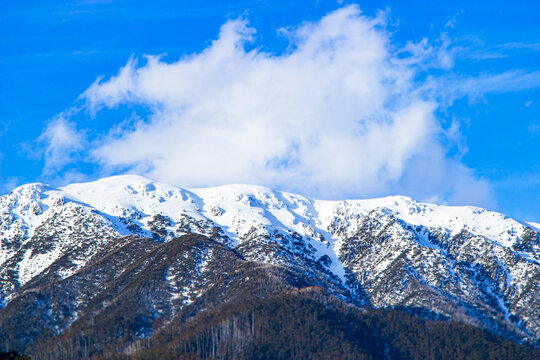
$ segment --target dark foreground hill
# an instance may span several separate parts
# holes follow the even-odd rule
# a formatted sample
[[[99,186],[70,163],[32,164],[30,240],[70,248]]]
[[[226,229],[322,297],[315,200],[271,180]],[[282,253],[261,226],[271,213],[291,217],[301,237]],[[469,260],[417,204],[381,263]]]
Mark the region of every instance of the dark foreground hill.
[[[6,349],[18,349],[36,359],[292,359],[540,359],[540,351],[501,338],[475,327],[448,321],[429,320],[403,311],[384,309],[360,308],[337,298],[325,288],[313,285],[307,277],[286,267],[249,261],[233,250],[202,235],[188,235],[163,243],[136,237],[122,239],[123,245],[112,251],[104,251],[76,273],[65,279],[59,279],[54,271],[42,274],[21,288],[16,296],[0,313],[0,343]],[[190,301],[178,294],[190,292]]]
[[[220,307],[202,316],[187,326],[175,323],[156,336],[149,344],[150,348],[136,352],[133,357],[121,357],[117,358],[152,359],[163,358],[206,359],[210,358],[227,359],[534,359],[539,358],[540,352],[503,340],[471,326],[425,320],[400,311],[384,310],[370,310],[361,312],[350,308],[344,308],[322,295],[317,287],[298,291],[279,294],[267,299],[256,299]]]

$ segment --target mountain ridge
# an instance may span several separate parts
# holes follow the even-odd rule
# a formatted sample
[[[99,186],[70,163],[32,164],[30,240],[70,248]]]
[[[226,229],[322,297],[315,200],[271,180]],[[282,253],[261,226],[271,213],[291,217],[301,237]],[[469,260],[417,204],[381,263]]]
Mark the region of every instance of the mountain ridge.
[[[119,176],[57,188],[35,183],[21,186],[0,198],[0,297],[3,308],[26,294],[34,281],[46,275],[63,282],[92,265],[93,260],[119,249],[133,236],[151,239],[158,245],[189,234],[200,234],[234,251],[247,261],[281,267],[301,276],[306,284],[322,287],[341,300],[358,307],[403,309],[420,315],[472,324],[512,340],[540,347],[540,235],[535,225],[515,220],[499,213],[468,206],[457,207],[422,203],[400,196],[363,200],[314,200],[294,194],[251,185],[230,185],[208,188],[186,189],[137,176]],[[195,301],[191,288],[177,288],[175,277],[170,277],[167,293],[172,300],[182,298],[182,309]],[[74,300],[63,305],[77,312]],[[201,291],[201,295],[209,291],[209,283]],[[199,272],[200,264],[190,271]]]

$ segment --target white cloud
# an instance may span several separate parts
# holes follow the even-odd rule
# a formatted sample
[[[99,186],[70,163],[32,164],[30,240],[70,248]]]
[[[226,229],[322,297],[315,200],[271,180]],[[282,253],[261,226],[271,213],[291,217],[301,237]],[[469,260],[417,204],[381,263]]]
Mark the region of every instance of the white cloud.
[[[474,78],[462,79],[455,79],[448,81],[445,85],[448,94],[454,98],[458,98],[467,95],[474,97],[482,96],[487,93],[497,93],[513,91],[529,90],[540,86],[540,71],[533,71],[529,72],[521,70],[510,70],[505,72],[497,74],[482,74]]]
[[[84,134],[76,130],[76,125],[68,120],[62,114],[50,122],[38,140],[39,143],[44,144],[42,151],[45,163],[44,170],[44,174],[50,174],[61,168],[72,161],[73,154],[85,148],[85,143]]]
[[[533,135],[539,135],[540,133],[540,122],[532,122],[529,126],[528,128],[529,132]]]
[[[425,90],[428,86],[415,80],[417,72],[431,65],[448,69],[453,64],[445,37],[441,49],[434,49],[425,43],[410,44],[404,49],[394,49],[382,18],[364,17],[356,6],[348,6],[326,16],[319,21],[284,31],[290,42],[289,50],[281,55],[272,55],[258,48],[247,52],[244,45],[257,37],[245,20],[230,21],[223,25],[218,39],[202,52],[168,63],[149,55],[141,66],[135,58],[130,59],[117,75],[107,80],[98,79],[81,97],[92,112],[125,104],[143,105],[151,108],[151,116],[119,131],[118,126],[101,142],[93,144],[92,159],[113,172],[123,169],[184,186],[202,186],[229,183],[257,183],[319,197],[343,197],[374,196],[393,193],[408,194],[420,199],[437,199],[444,202],[491,205],[490,187],[459,161],[446,155],[445,135],[434,113],[438,106]],[[51,144],[69,136],[62,136],[62,130],[69,133],[67,123],[58,123],[59,136],[51,135]],[[52,159],[59,153],[53,145],[48,151]],[[52,127],[47,133],[56,134]],[[67,141],[68,148],[75,144]]]

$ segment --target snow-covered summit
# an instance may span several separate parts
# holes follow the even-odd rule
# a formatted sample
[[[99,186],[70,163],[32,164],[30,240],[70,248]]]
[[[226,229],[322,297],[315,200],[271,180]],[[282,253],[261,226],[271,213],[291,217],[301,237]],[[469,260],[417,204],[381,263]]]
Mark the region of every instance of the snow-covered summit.
[[[58,189],[42,184],[27,184],[14,189],[10,194],[0,197],[0,211],[6,219],[0,229],[0,234],[7,238],[15,231],[23,230],[25,236],[31,236],[36,228],[61,206],[72,203],[100,214],[113,224],[116,231],[121,235],[132,233],[125,220],[143,230],[149,230],[148,221],[155,215],[163,215],[171,220],[168,230],[173,234],[177,219],[182,213],[199,220],[210,220],[216,223],[234,239],[250,231],[252,227],[261,225],[311,236],[315,233],[326,235],[338,216],[346,223],[348,233],[354,233],[356,225],[354,219],[362,218],[372,212],[391,215],[409,225],[438,229],[449,236],[454,236],[464,229],[477,236],[483,236],[501,246],[508,247],[515,243],[528,226],[537,229],[540,225],[523,223],[499,213],[480,208],[467,206],[445,206],[418,202],[403,196],[392,196],[374,199],[331,201],[315,200],[294,194],[254,185],[227,185],[215,187],[186,189],[135,175],[120,175],[85,183],[76,183]],[[15,222],[16,226],[8,226]]]
[[[36,226],[35,219],[27,210],[37,203],[48,208],[61,198],[89,207],[112,219],[134,211],[145,217],[161,214],[173,219],[183,212],[200,219],[209,219],[239,235],[247,232],[254,223],[286,228],[301,233],[305,232],[306,225],[322,231],[327,231],[337,212],[345,214],[350,218],[364,216],[373,211],[386,212],[411,225],[438,228],[452,235],[457,234],[465,228],[474,235],[481,235],[503,246],[511,246],[527,226],[521,222],[499,213],[476,207],[466,206],[450,206],[422,203],[403,196],[391,196],[375,199],[331,201],[315,200],[291,193],[273,190],[264,186],[248,185],[226,185],[217,187],[188,189],[156,181],[138,175],[122,175],[105,178],[92,182],[73,184],[57,189],[41,184],[28,184],[17,188],[2,198],[2,211],[6,211],[5,203],[16,201],[18,210],[14,211],[30,221],[29,228]],[[240,216],[244,226],[237,226]],[[540,225],[530,223],[531,227],[540,227]]]
[[[227,185],[215,187],[186,189],[135,175],[123,175],[105,178],[92,182],[72,184],[61,188],[55,188],[42,184],[31,184],[20,186],[7,195],[0,198],[1,219],[0,236],[7,240],[14,237],[24,243],[55,216],[72,212],[76,210],[94,218],[98,216],[106,225],[112,235],[127,235],[131,234],[168,239],[190,231],[208,233],[210,227],[217,226],[233,245],[238,245],[239,240],[255,229],[268,233],[276,232],[295,233],[310,239],[311,244],[321,256],[325,255],[334,261],[333,271],[342,277],[344,273],[339,260],[341,238],[354,235],[361,225],[360,220],[372,214],[394,218],[415,229],[418,236],[423,237],[430,229],[450,238],[465,230],[474,236],[481,236],[501,247],[508,248],[517,242],[527,227],[522,223],[496,212],[470,206],[445,206],[418,202],[403,196],[392,196],[374,199],[331,201],[315,200],[294,194],[254,185]],[[0,262],[5,261],[15,249],[3,245],[4,250],[0,255]],[[25,281],[55,258],[51,257],[25,276]],[[197,226],[182,226],[186,219],[197,222]],[[81,221],[67,216],[68,229],[74,227],[68,223]],[[71,243],[66,237],[65,243]]]

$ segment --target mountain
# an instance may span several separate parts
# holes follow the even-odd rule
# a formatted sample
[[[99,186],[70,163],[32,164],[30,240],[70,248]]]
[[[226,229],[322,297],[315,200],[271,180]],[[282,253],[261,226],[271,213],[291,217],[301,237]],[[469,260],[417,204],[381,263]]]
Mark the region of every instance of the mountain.
[[[474,349],[470,337],[490,346],[492,353],[537,356],[540,345],[540,231],[538,224],[521,222],[498,213],[475,207],[453,207],[421,203],[402,196],[365,200],[323,201],[258,186],[236,185],[199,189],[185,189],[137,176],[119,176],[58,188],[40,184],[22,185],[0,199],[0,352],[16,349],[30,353],[36,358],[74,358],[120,354],[152,359],[161,350],[160,356],[178,357],[180,347],[195,358],[231,358],[251,358],[270,342],[265,336],[275,330],[272,314],[286,318],[287,309],[297,315],[284,322],[313,325],[296,331],[308,341],[292,348],[278,348],[286,354],[315,358],[313,334],[325,331],[332,334],[323,347],[337,356],[344,346],[367,358],[425,358],[438,356],[432,350],[445,351],[445,336]],[[395,331],[417,329],[417,345],[408,346]],[[420,343],[425,344],[425,353],[411,351]]]

